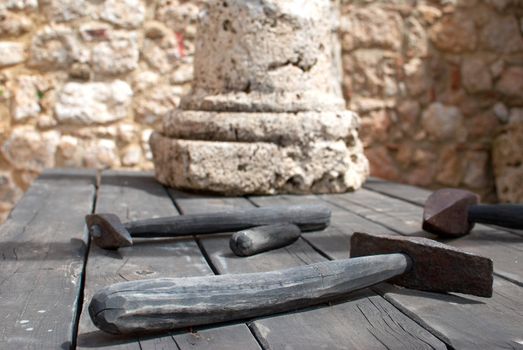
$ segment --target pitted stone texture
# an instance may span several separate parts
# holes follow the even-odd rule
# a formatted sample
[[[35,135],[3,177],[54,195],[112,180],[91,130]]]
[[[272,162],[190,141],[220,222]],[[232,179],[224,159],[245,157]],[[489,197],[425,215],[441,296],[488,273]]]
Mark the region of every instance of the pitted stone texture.
[[[200,21],[194,61],[194,80],[192,93],[182,99],[182,108],[194,110],[239,111],[260,111],[289,112],[309,110],[330,110],[344,108],[344,102],[341,95],[339,75],[339,49],[336,36],[337,21],[331,2],[315,0],[307,1],[245,0],[234,0],[218,1],[214,0],[209,2],[207,10],[203,12]]]
[[[154,157],[156,177],[162,183],[170,186],[195,190],[207,190],[231,195],[251,193],[258,194],[289,193],[324,193],[343,192],[359,188],[368,174],[368,163],[362,152],[361,143],[349,148],[343,141],[320,141],[312,142],[307,145],[293,145],[282,147],[272,143],[258,142],[228,142],[184,140],[168,138],[154,132],[150,141]]]
[[[174,138],[183,139],[241,142],[269,142],[282,146],[293,145],[305,145],[317,140],[334,141],[343,141],[353,146],[357,143],[357,129],[359,122],[357,115],[349,111],[331,112],[268,113],[252,113],[232,112],[224,113],[216,112],[175,110],[163,121],[163,135]]]
[[[41,100],[46,92],[53,86],[51,80],[40,76],[22,75],[16,78],[13,91],[13,96],[11,104],[11,112],[14,120],[18,122],[31,119],[38,117],[42,110]]]
[[[19,10],[27,10],[36,9],[38,6],[38,0],[2,0],[2,2],[0,2],[0,10],[6,9]]]
[[[63,135],[59,142],[57,150],[57,165],[69,167],[87,167],[100,169],[119,166],[120,162],[118,154],[118,148],[114,140],[104,138],[82,139],[68,135]]]
[[[456,14],[448,15],[434,25],[430,30],[429,34],[432,41],[437,48],[444,51],[448,51],[454,53],[461,53],[475,49],[477,42],[476,28],[472,19],[464,13],[458,13]]]
[[[397,50],[401,47],[402,37],[402,29],[401,16],[397,13],[390,11],[386,11],[378,6],[370,6],[367,8],[353,8],[350,13],[343,17],[341,22],[342,38],[342,48],[347,51],[352,51],[358,48],[374,48],[378,47],[391,50]]]
[[[69,21],[74,20],[83,16],[89,15],[91,11],[91,2],[84,0],[40,0],[40,6],[42,9],[42,11],[49,20],[53,22],[65,22]]]
[[[13,12],[7,11],[3,11],[0,7],[0,36],[19,36],[29,31],[32,27],[32,22],[27,16]]]
[[[119,31],[109,31],[107,35],[107,41],[103,41],[97,44],[93,47],[91,57],[93,69],[96,73],[115,75],[130,72],[138,67],[139,54],[137,33],[133,32]]]
[[[29,64],[36,67],[57,69],[64,68],[71,64],[73,61],[84,62],[88,61],[89,57],[89,51],[80,46],[72,29],[63,25],[57,25],[55,26],[48,26],[39,31],[33,38],[30,49],[30,57]]]
[[[157,125],[171,113],[178,104],[182,93],[182,88],[178,86],[159,84],[150,87],[139,96],[135,98],[135,109],[136,119],[140,121],[140,123],[150,125]]]
[[[141,0],[105,0],[100,11],[100,18],[117,26],[125,28],[136,28],[141,25],[145,17],[145,6]]]
[[[197,19],[200,11],[198,6],[197,1],[160,0],[158,0],[155,14],[155,18],[164,23],[172,30],[176,32],[183,33],[189,37],[194,37]]]
[[[459,109],[453,106],[446,106],[439,102],[435,102],[428,107],[422,115],[422,125],[431,139],[438,140],[462,140],[465,135],[461,135],[464,130],[462,126],[463,122],[463,117]]]
[[[512,109],[510,121],[495,139],[493,145],[493,150],[492,154],[497,193],[498,197],[502,202],[519,203],[523,202],[523,109]]]
[[[0,42],[0,68],[4,67],[18,64],[25,61],[25,46],[23,43],[13,42]]]
[[[63,89],[59,92],[55,109],[56,118],[62,123],[81,124],[88,125],[98,123],[106,123],[125,118],[128,114],[133,93],[130,87],[127,83],[119,80],[109,83],[96,82],[90,83],[81,83],[71,82],[64,85]]]
[[[60,136],[59,132],[55,131],[40,132],[31,127],[23,127],[15,128],[1,149],[1,153],[14,168],[20,170],[27,170],[36,172],[40,172],[45,168],[53,167],[55,164],[55,153]]]

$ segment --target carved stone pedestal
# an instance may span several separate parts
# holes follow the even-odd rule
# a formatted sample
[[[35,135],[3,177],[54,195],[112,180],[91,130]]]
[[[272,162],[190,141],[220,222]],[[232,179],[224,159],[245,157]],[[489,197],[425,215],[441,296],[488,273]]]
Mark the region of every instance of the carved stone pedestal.
[[[342,192],[360,187],[368,173],[368,164],[357,134],[358,118],[354,113],[344,110],[344,102],[340,92],[339,51],[336,33],[336,17],[329,0],[223,0],[210,2],[202,14],[198,35],[194,66],[195,75],[191,93],[182,99],[181,107],[165,119],[162,132],[152,134],[151,141],[157,178],[162,183],[176,187],[233,194],[286,192],[293,193],[319,193]]]

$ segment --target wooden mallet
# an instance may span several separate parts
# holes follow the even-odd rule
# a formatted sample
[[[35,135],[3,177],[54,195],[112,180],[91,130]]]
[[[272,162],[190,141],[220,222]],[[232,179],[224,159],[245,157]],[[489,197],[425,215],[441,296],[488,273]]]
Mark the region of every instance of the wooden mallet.
[[[277,271],[197,277],[149,279],[119,283],[103,288],[93,296],[88,309],[92,320],[97,327],[106,332],[114,334],[129,334],[155,332],[255,317],[287,311],[322,303],[345,296],[350,292],[388,280],[393,283],[407,287],[428,291],[465,293],[488,297],[492,296],[493,266],[490,259],[463,252],[435,241],[426,239],[395,236],[381,236],[362,233],[354,233],[351,240],[351,256],[359,258],[324,262]]]
[[[523,204],[499,204],[493,205],[479,204],[479,196],[469,191],[457,189],[441,189],[431,194],[425,203],[423,215],[423,229],[429,232],[445,237],[458,237],[468,234],[476,223],[489,224],[518,229],[523,229]]]

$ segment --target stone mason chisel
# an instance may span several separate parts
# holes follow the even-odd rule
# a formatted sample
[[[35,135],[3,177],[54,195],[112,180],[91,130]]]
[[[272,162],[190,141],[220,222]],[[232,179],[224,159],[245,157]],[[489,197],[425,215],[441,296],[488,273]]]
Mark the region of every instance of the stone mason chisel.
[[[484,204],[479,204],[479,196],[472,192],[464,190],[447,188],[433,192],[428,198],[424,207],[422,228],[427,231],[445,237],[459,237],[468,234],[472,229],[475,223],[489,224],[517,229],[523,229],[523,204],[496,204],[492,205]]]
[[[271,206],[258,208],[238,209],[227,211],[199,214],[183,215],[134,221],[122,223],[117,215],[106,213],[86,215],[86,222],[93,242],[100,247],[106,249],[115,249],[132,245],[132,237],[150,238],[157,237],[173,237],[198,234],[209,234],[242,230],[258,226],[285,223],[293,224],[299,227],[302,232],[321,230],[329,226],[331,212],[328,207],[320,205],[295,205],[291,206]]]
[[[359,258],[324,262],[276,271],[212,276],[175,278],[162,278],[118,283],[101,289],[93,296],[88,309],[92,320],[97,327],[106,332],[114,334],[123,334],[155,332],[255,317],[287,311],[322,303],[345,296],[350,292],[388,280],[393,283],[412,288],[429,291],[466,293],[486,297],[492,296],[493,266],[490,259],[467,253],[435,241],[422,238],[372,235],[364,233],[354,233],[351,240],[351,256]]]

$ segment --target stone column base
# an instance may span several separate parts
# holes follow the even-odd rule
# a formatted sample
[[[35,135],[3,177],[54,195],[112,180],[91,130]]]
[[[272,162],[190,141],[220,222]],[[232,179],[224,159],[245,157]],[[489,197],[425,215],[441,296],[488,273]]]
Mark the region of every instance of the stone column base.
[[[231,195],[250,194],[299,193],[334,193],[358,189],[368,175],[368,163],[363,154],[363,148],[357,136],[358,117],[350,112],[306,112],[293,114],[285,113],[222,113],[198,111],[183,111],[177,110],[164,122],[164,133],[153,133],[150,142],[154,158],[156,177],[160,182],[169,186],[187,189],[212,191]]]

